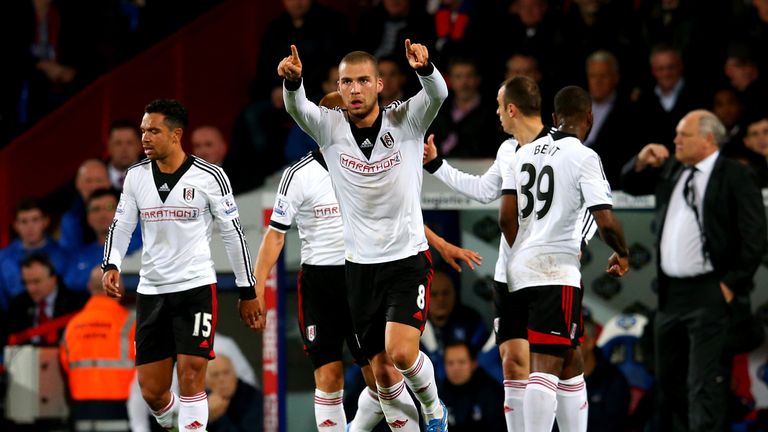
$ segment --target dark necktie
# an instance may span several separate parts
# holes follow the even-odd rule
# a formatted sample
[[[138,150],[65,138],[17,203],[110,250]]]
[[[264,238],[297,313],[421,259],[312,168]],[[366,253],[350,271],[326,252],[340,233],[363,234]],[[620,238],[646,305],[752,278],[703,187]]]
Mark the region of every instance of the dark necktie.
[[[685,181],[683,191],[685,201],[688,206],[694,213],[702,244],[702,253],[705,261],[708,260],[708,250],[698,207],[698,199],[694,183],[694,179],[695,175],[698,171],[696,167],[693,166],[686,169],[689,171],[688,176]]]

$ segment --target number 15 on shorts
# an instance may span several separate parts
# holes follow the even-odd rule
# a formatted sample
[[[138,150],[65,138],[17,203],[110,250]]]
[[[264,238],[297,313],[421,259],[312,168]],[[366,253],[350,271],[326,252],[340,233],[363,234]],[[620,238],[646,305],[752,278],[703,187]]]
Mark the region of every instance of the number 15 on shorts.
[[[206,338],[210,336],[211,330],[211,326],[212,314],[203,312],[199,312],[194,315],[195,319],[194,323],[192,336],[196,337],[201,335]]]

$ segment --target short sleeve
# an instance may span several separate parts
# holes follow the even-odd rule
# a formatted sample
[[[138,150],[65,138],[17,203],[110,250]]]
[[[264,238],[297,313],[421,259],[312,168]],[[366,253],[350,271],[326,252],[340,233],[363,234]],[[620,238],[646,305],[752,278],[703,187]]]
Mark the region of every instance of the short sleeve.
[[[300,207],[303,200],[303,188],[298,184],[301,180],[300,173],[289,167],[283,174],[275,200],[270,222],[270,226],[281,232],[289,230]]]
[[[584,201],[587,208],[591,209],[595,207],[613,206],[611,188],[605,176],[599,156],[595,152],[591,152],[581,163],[580,168],[579,184]]]

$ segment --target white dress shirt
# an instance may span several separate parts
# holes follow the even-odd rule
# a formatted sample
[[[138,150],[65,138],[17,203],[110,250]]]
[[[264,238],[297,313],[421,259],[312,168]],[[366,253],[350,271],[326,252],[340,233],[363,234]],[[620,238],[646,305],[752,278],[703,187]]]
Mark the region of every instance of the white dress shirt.
[[[693,211],[685,201],[683,188],[690,171],[686,169],[679,178],[672,192],[665,219],[662,233],[660,249],[660,261],[662,271],[667,275],[673,277],[691,277],[711,272],[713,268],[711,261],[703,256],[702,236]],[[715,162],[720,152],[717,151],[695,165],[697,171],[694,177],[692,186],[695,191],[696,201],[701,225],[703,230],[703,203],[707,185]]]

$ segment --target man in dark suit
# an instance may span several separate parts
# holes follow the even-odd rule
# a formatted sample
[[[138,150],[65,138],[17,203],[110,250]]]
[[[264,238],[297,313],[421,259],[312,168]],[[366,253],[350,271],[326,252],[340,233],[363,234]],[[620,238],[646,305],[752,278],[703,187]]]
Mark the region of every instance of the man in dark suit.
[[[49,321],[72,313],[82,309],[88,298],[88,294],[70,291],[61,285],[52,265],[47,256],[43,254],[31,254],[22,260],[21,265],[22,279],[26,290],[11,300],[5,327],[9,335],[44,324]],[[58,329],[32,338],[30,343],[43,346],[57,346],[64,328],[64,324]]]
[[[710,111],[696,110],[687,114],[677,125],[674,159],[662,144],[649,144],[621,170],[624,191],[636,195],[655,193],[657,211],[659,255],[657,263],[659,302],[655,323],[656,370],[658,380],[660,431],[724,431],[726,427],[726,399],[729,386],[729,362],[725,353],[733,296],[748,296],[754,275],[766,245],[766,221],[761,193],[747,169],[738,163],[720,156],[719,147],[725,137],[725,128]]]
[[[636,153],[639,147],[631,134],[627,134],[630,122],[630,110],[629,101],[619,89],[620,76],[618,59],[611,52],[604,50],[597,50],[586,59],[586,68],[588,89],[592,102],[593,124],[592,129],[583,144],[591,148],[601,157],[605,175],[612,189],[620,189],[619,182],[620,173],[622,164]]]
[[[636,104],[636,116],[643,119],[645,125],[639,132],[639,137],[643,143],[662,143],[672,150],[671,142],[675,136],[675,127],[680,119],[691,110],[707,107],[712,98],[693,87],[689,81],[683,76],[684,67],[680,52],[668,45],[661,44],[654,47],[651,52],[650,59],[651,70],[655,83],[654,87],[645,90],[641,95]]]

